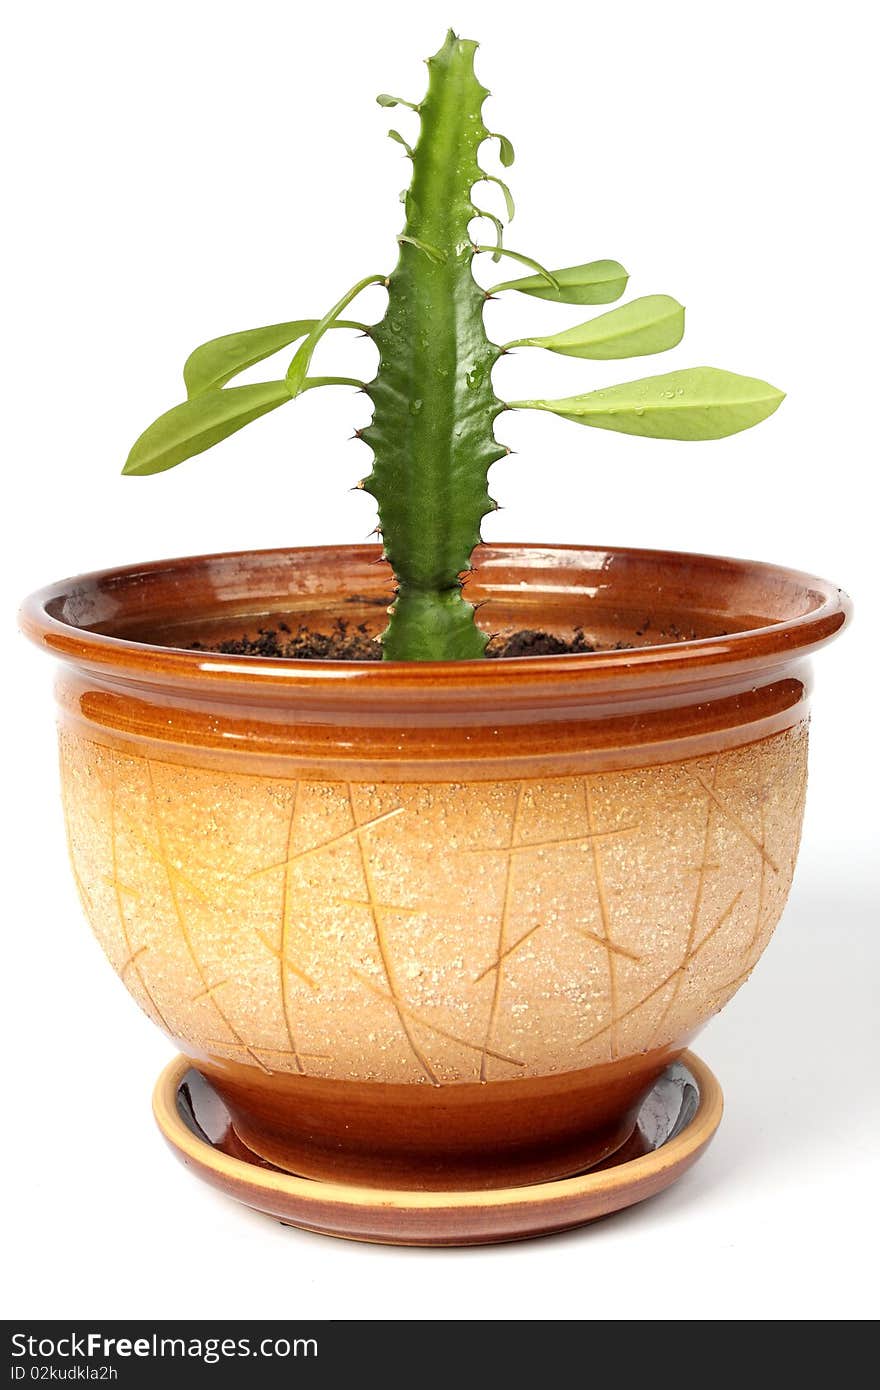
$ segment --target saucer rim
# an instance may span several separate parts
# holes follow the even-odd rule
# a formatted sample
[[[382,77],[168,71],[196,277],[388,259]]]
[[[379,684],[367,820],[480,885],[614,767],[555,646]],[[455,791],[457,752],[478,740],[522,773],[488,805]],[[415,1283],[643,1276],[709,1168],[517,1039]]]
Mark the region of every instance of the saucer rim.
[[[566,1203],[576,1197],[610,1195],[623,1186],[638,1188],[672,1168],[682,1170],[699,1156],[716,1132],[724,1111],[721,1085],[707,1064],[691,1050],[684,1050],[676,1060],[688,1069],[697,1087],[699,1099],[693,1116],[679,1133],[650,1152],[609,1167],[577,1175],[524,1186],[471,1190],[423,1190],[371,1187],[312,1179],[260,1166],[224,1153],[206,1138],[200,1138],[187,1127],[178,1110],[177,1098],[184,1076],[198,1065],[180,1053],[162,1069],[153,1092],[153,1114],[162,1135],[181,1159],[209,1169],[234,1189],[242,1185],[306,1204],[365,1208],[392,1207],[399,1210],[484,1210],[488,1208]]]

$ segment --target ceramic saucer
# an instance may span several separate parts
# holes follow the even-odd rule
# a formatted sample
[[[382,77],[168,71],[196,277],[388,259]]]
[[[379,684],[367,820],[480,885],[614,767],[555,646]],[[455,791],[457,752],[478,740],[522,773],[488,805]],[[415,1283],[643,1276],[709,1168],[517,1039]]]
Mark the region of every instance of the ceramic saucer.
[[[477,1191],[426,1192],[347,1185],[312,1180],[284,1172],[250,1152],[233,1131],[224,1105],[209,1083],[180,1055],[160,1075],[152,1100],[159,1129],[179,1159],[199,1177],[252,1208],[303,1229],[363,1241],[405,1245],[442,1246],[495,1243],[567,1230],[658,1194],[679,1178],[705,1150],[721,1121],[722,1091],[710,1069],[693,1053],[687,1052],[660,1077],[642,1105],[635,1133],[623,1149],[586,1174],[528,1186]]]

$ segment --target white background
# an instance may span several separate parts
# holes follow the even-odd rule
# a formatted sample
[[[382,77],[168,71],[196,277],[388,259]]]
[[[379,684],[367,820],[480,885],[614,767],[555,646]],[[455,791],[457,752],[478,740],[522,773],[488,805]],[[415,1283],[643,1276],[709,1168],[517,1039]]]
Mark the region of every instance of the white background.
[[[291,0],[153,0],[150,5],[32,0],[7,16],[3,128],[12,147],[6,176],[4,490],[5,738],[4,1082],[7,1316],[264,1316],[623,1319],[838,1319],[870,1317],[876,1231],[876,852],[876,523],[877,229],[870,193],[876,156],[872,13],[866,4],[618,0],[612,5],[358,2],[306,7]],[[148,1094],[170,1046],[128,1002],[84,926],[65,862],[53,743],[50,666],[14,634],[12,611],[22,593],[68,572],[195,551],[362,539],[374,524],[369,498],[349,490],[368,464],[367,450],[347,439],[368,403],[346,390],[315,392],[183,467],[151,480],[118,475],[133,436],[181,396],[180,365],[194,344],[224,331],[322,312],[357,278],[392,266],[407,164],[384,130],[416,118],[374,106],[378,90],[422,95],[425,57],[440,45],[447,23],[482,42],[478,72],[493,91],[487,122],[514,138],[518,159],[510,174],[519,209],[508,242],[554,266],[611,255],[631,269],[631,294],[672,293],[690,307],[685,342],[657,364],[592,364],[522,351],[495,374],[500,395],[561,395],[679,365],[713,364],[767,378],[790,393],[779,413],[761,428],[718,443],[684,445],[590,432],[537,413],[504,417],[498,432],[518,453],[495,467],[492,484],[505,509],[485,524],[487,538],[645,545],[747,555],[821,572],[854,593],[858,623],[817,661],[811,788],[799,876],[782,925],[753,981],[698,1043],[726,1090],[727,1113],[715,1143],[698,1168],[660,1199],[581,1232],[518,1246],[436,1253],[360,1246],[287,1231],[205,1190],[173,1162],[152,1126]],[[525,300],[489,306],[488,324],[499,340],[578,321],[577,311]],[[371,373],[370,349],[334,334],[321,349],[322,371]],[[383,292],[373,289],[358,308],[379,317]]]

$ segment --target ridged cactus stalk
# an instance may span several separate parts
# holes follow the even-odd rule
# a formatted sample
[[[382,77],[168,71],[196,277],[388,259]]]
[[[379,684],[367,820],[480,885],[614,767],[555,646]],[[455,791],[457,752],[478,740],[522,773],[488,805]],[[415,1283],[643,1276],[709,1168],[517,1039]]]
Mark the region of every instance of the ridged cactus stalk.
[[[462,589],[485,515],[496,508],[488,490],[488,469],[508,452],[494,437],[495,420],[507,408],[530,408],[552,412],[576,422],[637,435],[687,440],[717,439],[757,424],[776,409],[784,395],[765,382],[711,368],[680,370],[565,399],[504,402],[495,395],[491,371],[505,350],[533,346],[575,357],[604,360],[657,353],[676,346],[684,331],[684,309],[665,294],[642,297],[554,335],[518,338],[502,346],[489,342],[482,317],[486,298],[509,290],[566,304],[601,305],[621,298],[629,276],[617,261],[601,260],[550,272],[529,256],[503,248],[503,222],[474,202],[481,184],[494,181],[503,193],[509,221],[515,209],[507,184],[480,164],[494,142],[505,170],[514,160],[508,137],[488,131],[482,113],[487,93],[473,70],[476,44],[449,33],[441,50],[428,61],[428,89],[420,104],[382,94],[379,105],[408,107],[419,116],[419,133],[413,148],[397,130],[388,133],[404,146],[413,166],[397,263],[390,275],[374,274],[359,281],[322,318],[286,322],[216,338],[194,350],[183,369],[188,398],[155,421],[135,442],[123,471],[132,476],[161,472],[210,447],[261,415],[319,385],[348,385],[366,390],[374,406],[372,422],[357,435],[373,449],[373,466],[361,486],[375,498],[384,553],[395,575],[396,595],[382,640],[384,659],[409,661],[482,658],[487,643]],[[314,348],[329,329],[356,329],[372,337],[380,356],[373,381],[309,375]],[[482,252],[523,262],[534,273],[483,290],[473,276],[473,259]],[[241,386],[227,385],[238,373],[301,339],[284,379]],[[374,282],[386,286],[389,301],[382,321],[370,326],[344,316],[353,299]],[[472,236],[478,218],[494,224],[495,244],[483,245]]]

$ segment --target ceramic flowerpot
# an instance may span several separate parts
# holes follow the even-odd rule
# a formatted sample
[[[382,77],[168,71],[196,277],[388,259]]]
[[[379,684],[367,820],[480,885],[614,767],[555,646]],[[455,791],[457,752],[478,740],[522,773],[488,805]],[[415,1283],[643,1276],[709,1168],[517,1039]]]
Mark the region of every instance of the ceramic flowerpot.
[[[749,976],[776,926],[792,880],[806,788],[809,656],[844,626],[848,602],[832,585],[787,569],[699,555],[512,545],[482,547],[468,591],[489,631],[583,629],[602,644],[631,644],[590,654],[438,664],[291,662],[191,650],[286,620],[324,631],[337,616],[380,630],[391,588],[375,547],[307,549],[190,558],[93,574],[51,586],[26,603],[26,633],[60,660],[58,687],[63,794],[73,872],[91,927],[131,995],[220,1094],[247,1149],[288,1172],[373,1186],[460,1189],[529,1184],[585,1170],[622,1146],[651,1084]]]

